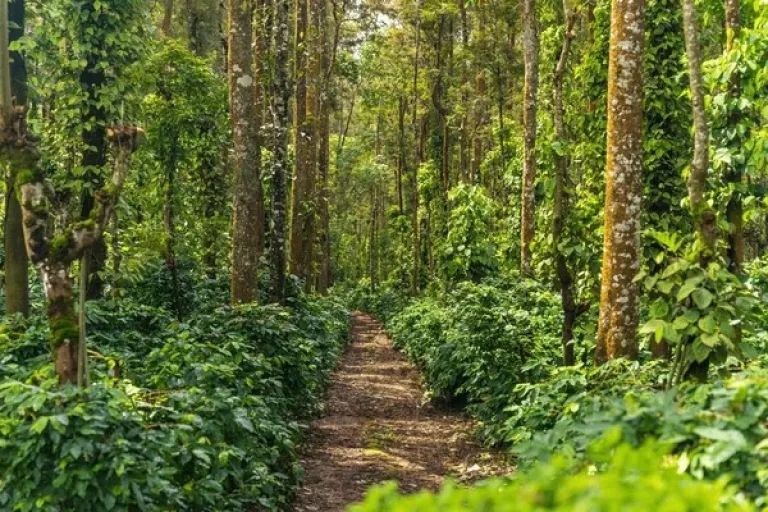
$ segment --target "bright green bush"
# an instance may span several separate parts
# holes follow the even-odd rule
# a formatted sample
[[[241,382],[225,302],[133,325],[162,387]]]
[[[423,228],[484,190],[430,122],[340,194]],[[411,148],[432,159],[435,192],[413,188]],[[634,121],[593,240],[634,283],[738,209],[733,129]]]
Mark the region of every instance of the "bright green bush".
[[[650,439],[657,439],[680,457],[679,469],[701,479],[714,479],[725,477],[762,507],[768,494],[768,473],[764,470],[768,459],[768,447],[765,441],[768,437],[768,369],[754,368],[722,381],[701,385],[687,385],[677,390],[655,391],[647,384],[648,380],[642,377],[637,385],[628,385],[628,380],[617,379],[615,386],[596,389],[592,384],[580,382],[570,392],[558,393],[567,377],[562,374],[537,386],[538,396],[517,407],[509,407],[510,417],[505,425],[507,439],[518,442],[513,449],[520,457],[519,462],[525,466],[537,461],[547,460],[555,453],[569,453],[576,457],[586,457],[590,445],[609,430],[618,428],[627,442],[637,446]],[[535,422],[544,415],[545,421]]]
[[[452,291],[438,298],[425,297],[414,302],[390,321],[388,328],[396,346],[400,348],[422,369],[425,382],[430,393],[440,399],[465,402],[481,420],[493,423],[507,404],[506,398],[517,383],[537,380],[546,375],[559,358],[560,310],[557,297],[531,280],[507,283],[461,283]]]
[[[594,462],[604,470],[594,474],[594,466],[588,466],[574,473],[574,465],[561,457],[521,475],[512,480],[491,480],[471,489],[448,484],[437,495],[425,492],[409,496],[400,496],[394,483],[372,489],[363,504],[352,506],[349,512],[480,512],[484,511],[505,512],[562,511],[579,512],[648,511],[671,512],[730,512],[755,510],[751,504],[740,502],[723,479],[716,482],[699,482],[687,475],[678,473],[673,461],[663,458],[663,449],[653,443],[637,449],[622,444],[608,457],[596,456]]]

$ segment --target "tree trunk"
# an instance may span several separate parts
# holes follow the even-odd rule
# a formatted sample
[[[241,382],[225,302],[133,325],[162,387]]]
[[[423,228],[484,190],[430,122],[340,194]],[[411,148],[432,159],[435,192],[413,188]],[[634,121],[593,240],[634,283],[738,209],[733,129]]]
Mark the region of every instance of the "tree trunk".
[[[715,213],[708,203],[706,198],[709,163],[709,135],[701,68],[702,59],[698,33],[697,15],[694,0],[683,0],[683,18],[692,107],[694,135],[693,157],[687,183],[690,206],[702,251],[702,262],[704,266],[716,255],[717,227]]]
[[[396,185],[398,205],[399,214],[403,215],[404,211],[403,190],[403,173],[405,172],[407,156],[406,151],[406,143],[405,120],[407,105],[404,97],[400,96],[398,99],[398,129],[399,133],[398,142],[399,148],[396,181]]]
[[[525,276],[533,276],[530,246],[535,234],[535,192],[536,170],[536,129],[537,97],[539,78],[539,42],[538,25],[535,0],[523,0],[523,44],[525,75],[523,117],[524,139],[524,151],[522,185],[521,240],[521,274]]]
[[[27,140],[25,130],[0,132],[0,165],[17,165],[18,176],[16,185],[21,197],[25,242],[30,260],[35,264],[43,278],[55,371],[61,384],[74,384],[88,381],[82,378],[80,359],[84,354],[79,350],[80,334],[77,317],[75,313],[71,269],[72,262],[77,260],[100,239],[116,205],[129,168],[130,158],[142,138],[143,132],[135,127],[124,127],[109,131],[110,139],[116,148],[116,161],[110,182],[94,194],[94,200],[97,204],[88,220],[70,225],[61,233],[50,239],[47,232],[51,214],[40,168],[40,156],[36,147]],[[7,157],[7,147],[15,147],[17,151],[11,161]]]
[[[295,114],[295,140],[296,162],[294,169],[291,197],[291,223],[289,273],[296,275],[302,279],[309,285],[309,276],[311,269],[311,260],[306,257],[311,256],[312,234],[314,211],[313,205],[314,195],[315,165],[317,143],[314,132],[317,113],[316,96],[317,50],[314,44],[317,14],[317,0],[296,0],[295,62],[296,103]]]
[[[272,228],[270,232],[270,262],[271,266],[270,285],[270,301],[281,303],[285,299],[286,245],[286,180],[289,163],[288,152],[289,114],[288,108],[291,90],[288,67],[289,63],[289,17],[290,5],[288,0],[275,0],[276,11],[274,44],[273,103],[272,101],[274,133],[272,185],[273,196],[272,205]]]
[[[259,132],[260,118],[257,112],[258,91],[254,92],[260,79],[258,75],[254,75],[253,32],[253,3],[249,0],[229,0],[229,71],[230,107],[234,137],[234,156],[233,161],[235,178],[233,203],[231,300],[234,305],[252,302],[257,299],[257,274],[260,255],[260,228],[262,205],[260,174],[260,155]]]
[[[161,26],[161,30],[164,36],[169,37],[173,34],[171,33],[172,27],[172,21],[174,6],[174,0],[165,0],[164,5],[163,18]]]
[[[112,298],[116,300],[120,299],[121,295],[121,271],[122,255],[120,249],[120,241],[119,237],[120,233],[119,215],[116,209],[112,217],[112,249],[113,267]]]
[[[636,332],[639,319],[637,285],[632,282],[640,267],[640,250],[642,187],[643,54],[644,50],[644,0],[612,0],[609,60],[606,189],[604,217],[604,241],[600,309],[595,360],[597,364],[619,357],[636,358],[638,351]]]
[[[183,315],[181,300],[181,296],[180,283],[176,258],[176,239],[174,203],[175,199],[176,176],[177,170],[178,160],[175,155],[171,155],[166,167],[166,184],[164,196],[163,219],[163,223],[165,235],[165,240],[164,255],[166,267],[171,277],[171,292],[173,299],[173,306],[176,317],[180,320]]]
[[[320,28],[320,68],[322,72],[322,79],[319,85],[319,102],[318,125],[319,136],[318,145],[318,179],[319,183],[318,196],[319,219],[320,223],[319,230],[320,260],[316,291],[322,295],[326,295],[331,281],[330,213],[329,208],[330,195],[329,174],[330,150],[330,90],[333,84],[333,71],[335,50],[336,38],[332,42],[330,20],[328,14],[328,0],[319,0],[318,13]]]
[[[107,75],[102,65],[102,54],[97,47],[87,54],[85,67],[79,78],[81,88],[87,100],[87,107],[82,116],[82,140],[85,148],[82,155],[83,179],[89,188],[84,189],[82,195],[81,220],[88,219],[95,205],[93,191],[103,187],[102,171],[107,164],[107,139],[106,135],[107,111],[103,103],[102,92],[107,84]],[[92,300],[100,298],[103,294],[103,281],[99,274],[104,270],[107,256],[107,248],[104,240],[99,238],[89,253],[87,265],[89,272],[87,287],[87,299]],[[83,9],[86,14],[96,16],[95,2],[85,2]]]
[[[376,235],[377,223],[377,194],[376,185],[373,185],[371,189],[370,242],[369,240],[369,272],[371,292],[374,293],[376,290],[376,257],[377,239]]]
[[[464,0],[459,0],[459,5],[461,24],[461,40],[462,50],[466,55],[463,56],[461,62],[461,101],[465,108],[469,107],[470,101],[471,75],[470,77],[471,64],[467,57],[470,51],[469,42],[469,25],[467,9]],[[460,176],[463,183],[471,183],[471,156],[470,158],[471,145],[469,125],[469,111],[464,111],[461,116],[460,123]]]
[[[409,174],[410,189],[409,200],[409,207],[411,219],[411,225],[413,240],[413,269],[411,285],[411,294],[415,296],[419,294],[420,260],[420,248],[419,219],[418,212],[419,206],[418,173],[422,155],[416,142],[419,138],[420,130],[418,119],[418,107],[419,103],[418,86],[421,33],[421,16],[422,0],[417,0],[417,19],[416,23],[413,92],[413,108],[412,127],[415,136],[414,140],[415,156],[412,170]]]
[[[727,204],[726,215],[730,228],[727,239],[728,245],[727,253],[729,261],[729,267],[732,273],[741,274],[744,252],[743,209],[741,193],[736,189],[732,194]],[[726,14],[726,28],[727,34],[726,51],[730,52],[733,48],[735,40],[739,37],[741,24],[740,11],[740,0],[726,0],[725,10]],[[737,69],[732,72],[728,86],[729,95],[735,100],[739,98],[741,94],[740,74]],[[726,171],[725,180],[727,185],[739,186],[742,182],[742,170],[736,165],[732,165]],[[740,122],[740,115],[737,107],[729,115],[728,124],[734,128]],[[735,140],[730,143],[735,146],[741,146],[741,140]]]
[[[6,314],[11,315],[20,313],[26,317],[29,313],[29,291],[28,260],[24,243],[21,209],[15,187],[15,175],[12,169],[6,169],[7,174],[5,205],[5,224],[4,229]],[[27,101],[27,73],[23,54],[16,52],[5,53],[5,61],[0,73],[10,72],[10,86],[6,91],[9,101],[7,106],[26,107]],[[9,23],[2,29],[7,35],[9,45],[23,36],[25,24],[25,0],[16,0],[8,6],[7,19]],[[6,58],[10,57],[11,63]]]
[[[566,255],[560,250],[568,214],[570,201],[568,170],[569,161],[565,154],[555,153],[555,169],[556,179],[553,209],[553,247],[555,258],[557,274],[560,287],[564,320],[562,331],[563,359],[564,365],[570,366],[575,364],[575,353],[573,343],[573,329],[579,313],[574,297],[574,287],[572,273],[569,267]],[[567,143],[567,135],[564,121],[563,86],[571,44],[573,37],[573,28],[577,17],[575,12],[567,10],[567,2],[563,2],[566,15],[566,21],[561,52],[554,75],[554,119],[556,139],[562,143]]]

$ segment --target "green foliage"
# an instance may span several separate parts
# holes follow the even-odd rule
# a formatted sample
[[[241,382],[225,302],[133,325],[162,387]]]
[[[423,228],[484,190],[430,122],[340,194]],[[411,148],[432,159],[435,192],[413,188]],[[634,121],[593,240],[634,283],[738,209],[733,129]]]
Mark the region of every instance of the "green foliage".
[[[446,280],[451,283],[467,280],[478,281],[493,274],[498,266],[495,249],[491,236],[492,232],[490,222],[494,215],[494,205],[491,199],[486,196],[482,188],[460,184],[453,188],[449,195],[447,232],[439,250],[439,267]]]
[[[425,492],[409,496],[398,495],[395,483],[372,489],[364,502],[351,508],[351,512],[477,512],[491,510],[501,512],[526,511],[667,511],[671,512],[694,511],[730,512],[755,510],[752,506],[739,500],[725,479],[713,484],[698,482],[686,475],[678,473],[671,460],[665,459],[663,446],[651,443],[637,450],[625,445],[614,446],[616,441],[608,437],[603,442],[603,447],[594,446],[592,461],[604,470],[594,475],[594,466],[581,467],[564,457],[558,457],[550,463],[518,476],[511,481],[495,480],[485,482],[474,488],[464,488],[448,483],[437,495]]]
[[[427,297],[415,301],[389,322],[388,328],[396,346],[402,348],[406,355],[422,369],[425,382],[430,394],[440,399],[466,402],[482,422],[493,424],[505,406],[508,392],[518,383],[540,378],[559,357],[559,333],[561,314],[557,298],[534,282],[522,280],[505,283],[462,283],[444,296],[436,298]]]
[[[250,305],[198,314],[185,323],[172,322],[168,312],[129,302],[94,303],[90,320],[95,384],[88,390],[58,387],[46,354],[41,354],[46,323],[32,317],[24,333],[11,323],[0,340],[2,359],[0,393],[0,465],[6,469],[0,482],[0,508],[18,510],[234,510],[249,506],[272,510],[287,505],[299,480],[296,446],[301,436],[298,421],[316,412],[325,386],[346,339],[346,312],[337,301],[297,295],[286,307]]]
[[[699,251],[684,248],[682,239],[674,234],[650,232],[649,236],[660,245],[653,260],[660,266],[659,272],[651,274],[642,270],[636,277],[648,294],[649,306],[649,320],[638,330],[641,334],[653,339],[657,343],[663,340],[675,346],[676,357],[672,382],[679,382],[693,363],[710,360],[714,363],[724,363],[730,354],[743,360],[744,356],[739,331],[748,327],[759,303],[756,292],[745,285],[718,262],[709,262],[705,269],[699,264]]]
[[[763,505],[768,485],[764,469],[768,390],[766,370],[756,367],[725,380],[697,386],[687,385],[673,391],[657,391],[652,389],[658,381],[658,370],[640,368],[639,377],[617,379],[615,387],[608,382],[596,383],[592,380],[600,373],[586,374],[586,384],[580,383],[570,392],[557,394],[566,382],[564,375],[558,375],[537,387],[539,395],[557,398],[550,406],[556,412],[544,423],[533,427],[542,429],[537,432],[526,432],[526,425],[521,425],[514,435],[530,438],[515,447],[523,465],[533,461],[549,459],[553,453],[567,453],[582,458],[587,456],[591,444],[611,429],[618,428],[627,442],[637,446],[649,439],[657,439],[679,456],[678,469],[700,479],[714,479],[725,477],[759,505]],[[546,404],[531,403],[526,413],[544,408]],[[589,389],[602,391],[598,393],[584,392]],[[629,385],[635,378],[639,384]]]

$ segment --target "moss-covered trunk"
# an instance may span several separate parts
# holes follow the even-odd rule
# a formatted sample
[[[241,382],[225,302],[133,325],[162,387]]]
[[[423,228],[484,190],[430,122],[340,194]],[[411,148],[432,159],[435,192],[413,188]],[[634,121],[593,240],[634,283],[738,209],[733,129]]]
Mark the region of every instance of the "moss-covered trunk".
[[[79,336],[78,321],[74,305],[73,281],[70,274],[70,264],[63,261],[52,261],[39,266],[44,283],[46,298],[46,308],[50,331],[50,340],[55,366],[55,370],[61,384],[76,384],[78,380],[79,365],[78,360]]]

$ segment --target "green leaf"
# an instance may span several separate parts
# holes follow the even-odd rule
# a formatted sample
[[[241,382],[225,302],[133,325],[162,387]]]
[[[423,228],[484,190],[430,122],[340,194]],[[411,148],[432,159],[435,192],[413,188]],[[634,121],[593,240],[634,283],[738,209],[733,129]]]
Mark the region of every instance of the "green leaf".
[[[678,291],[677,298],[678,301],[682,301],[690,295],[703,280],[703,276],[696,276],[687,279]]]
[[[698,362],[702,362],[708,358],[711,352],[711,348],[705,345],[698,340],[692,344],[691,349],[691,354],[694,360]]]
[[[700,337],[701,342],[705,345],[709,347],[714,347],[718,344],[719,340],[719,336],[715,333],[709,334],[704,332]]]
[[[714,298],[711,292],[703,288],[699,288],[692,292],[693,299],[695,303],[699,309],[705,309],[710,306]]]
[[[31,427],[32,431],[40,435],[46,428],[48,424],[49,418],[46,416],[42,416],[35,421]]]
[[[687,319],[685,315],[681,315],[681,316],[676,317],[672,324],[672,327],[677,330],[682,330],[686,328],[690,325],[690,321]]]
[[[705,333],[710,334],[714,332],[716,328],[716,324],[715,320],[711,314],[710,314],[701,318],[698,323],[699,328]]]

